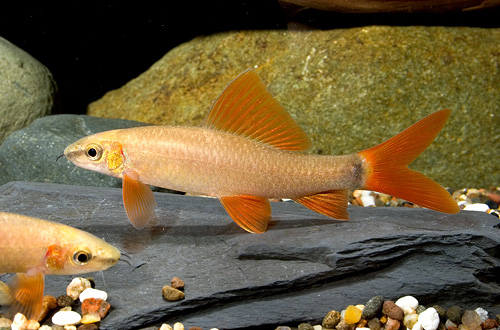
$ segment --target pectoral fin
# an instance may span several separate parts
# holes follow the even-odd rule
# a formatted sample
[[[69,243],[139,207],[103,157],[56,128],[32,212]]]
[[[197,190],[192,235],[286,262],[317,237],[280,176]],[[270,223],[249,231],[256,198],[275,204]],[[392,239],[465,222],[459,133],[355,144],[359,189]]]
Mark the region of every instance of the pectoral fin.
[[[316,212],[336,219],[343,220],[349,220],[349,215],[347,211],[348,199],[348,190],[335,190],[333,191],[328,191],[296,199],[294,200],[297,202]]]
[[[137,173],[127,171],[123,176],[123,193],[122,191],[123,201],[128,218],[135,228],[140,229],[144,228],[154,217],[154,210],[157,205],[152,191],[149,186],[139,181]]]
[[[266,231],[271,217],[271,206],[268,199],[254,196],[240,195],[242,196],[228,196],[220,197],[219,199],[226,210],[235,222],[242,228],[251,233],[262,233]]]
[[[38,318],[41,312],[44,287],[44,277],[42,273],[38,272],[33,275],[21,274],[16,274],[8,283],[10,294],[12,298],[12,302],[9,308],[9,312],[13,315],[17,313],[21,313],[25,315],[28,320],[34,320],[38,321]]]

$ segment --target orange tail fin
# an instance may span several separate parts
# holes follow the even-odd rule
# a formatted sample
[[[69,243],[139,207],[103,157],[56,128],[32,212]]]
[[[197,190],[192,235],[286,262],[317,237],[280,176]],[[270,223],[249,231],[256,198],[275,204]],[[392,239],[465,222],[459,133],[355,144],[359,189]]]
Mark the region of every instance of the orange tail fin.
[[[415,160],[433,141],[444,126],[451,112],[449,109],[443,109],[426,117],[392,138],[378,145],[358,153],[368,164],[368,171],[363,189],[372,190],[395,196],[424,207],[444,213],[457,213],[461,210],[458,205],[446,190],[437,183],[423,174],[409,169],[407,166]]]

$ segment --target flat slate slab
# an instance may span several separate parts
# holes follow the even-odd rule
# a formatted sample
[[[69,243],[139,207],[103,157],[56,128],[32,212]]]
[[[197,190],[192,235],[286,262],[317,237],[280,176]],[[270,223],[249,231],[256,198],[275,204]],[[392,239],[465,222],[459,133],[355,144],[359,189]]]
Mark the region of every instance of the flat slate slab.
[[[122,261],[107,271],[87,275],[95,278],[97,288],[107,291],[112,310],[101,323],[100,329],[139,329],[163,323],[183,322],[187,330],[191,326],[225,329],[273,329],[279,325],[295,325],[304,321],[319,322],[330,309],[340,310],[351,304],[362,304],[375,295],[382,295],[387,299],[396,299],[404,295],[413,295],[424,305],[439,304],[446,308],[455,304],[470,309],[483,307],[493,315],[500,312],[500,232],[498,218],[484,213],[464,211],[457,215],[448,215],[422,209],[349,207],[351,220],[344,222],[332,220],[314,213],[295,203],[273,203],[273,222],[269,231],[260,235],[246,233],[232,222],[216,199],[155,193],[158,203],[156,223],[142,231],[135,230],[128,222],[121,200],[121,190],[116,188],[86,187],[39,183],[11,182],[0,187],[0,210],[19,213],[64,223],[90,232],[115,245],[129,256],[130,265]],[[185,299],[177,302],[163,300],[161,290],[175,275],[186,281]],[[46,294],[61,295],[73,276],[47,276]]]

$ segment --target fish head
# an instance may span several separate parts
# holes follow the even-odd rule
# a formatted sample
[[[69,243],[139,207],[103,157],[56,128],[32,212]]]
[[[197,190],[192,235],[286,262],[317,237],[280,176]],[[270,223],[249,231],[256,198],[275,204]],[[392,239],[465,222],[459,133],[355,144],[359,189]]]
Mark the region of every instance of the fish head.
[[[63,275],[76,274],[100,271],[104,270],[114,265],[119,261],[121,254],[117,248],[101,239],[89,233],[74,228],[70,228],[69,233],[70,241],[66,240],[64,244],[55,244],[48,246],[45,256],[45,274]]]
[[[125,158],[122,144],[115,139],[115,135],[116,131],[107,131],[83,138],[68,146],[64,152],[65,157],[77,166],[86,169],[120,178],[124,169],[124,160]]]

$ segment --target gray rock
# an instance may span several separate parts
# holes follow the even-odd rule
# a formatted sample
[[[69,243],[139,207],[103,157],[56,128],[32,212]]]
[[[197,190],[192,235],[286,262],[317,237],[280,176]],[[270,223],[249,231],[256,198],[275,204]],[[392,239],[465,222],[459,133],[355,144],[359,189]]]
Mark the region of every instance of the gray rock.
[[[489,29],[458,27],[433,27],[411,26],[404,27],[371,26],[355,28],[320,31],[247,31],[226,33],[196,38],[173,49],[145,72],[119,89],[109,92],[101,99],[89,105],[87,114],[101,117],[129,119],[156,124],[196,125],[202,121],[212,103],[230,81],[245,70],[255,67],[270,91],[291,114],[312,140],[314,154],[343,154],[355,152],[371,147],[393,136],[428,114],[443,108],[450,108],[453,114],[442,132],[428,150],[411,165],[415,170],[423,172],[443,185],[456,188],[469,187],[487,187],[500,181],[500,164],[491,154],[491,150],[500,150],[500,42],[500,29]]]
[[[62,183],[78,185],[109,186],[120,187],[122,181],[109,176],[78,168],[63,157],[56,162],[56,158],[63,153],[66,146],[85,136],[110,129],[125,128],[144,125],[146,124],[120,119],[104,119],[81,115],[58,115],[44,117],[34,121],[30,126],[15,132],[8,137],[0,147],[0,166],[2,170],[0,174],[0,185],[12,181],[28,181]]]
[[[48,69],[34,58],[5,39],[0,36],[0,143],[12,132],[28,125],[35,119],[51,113],[54,103],[54,97],[57,87],[52,75]]]
[[[216,199],[155,193],[158,204],[156,223],[142,231],[135,230],[128,222],[121,201],[121,190],[114,188],[80,187],[52,184],[13,182],[0,187],[0,210],[20,213],[65,223],[89,231],[115,245],[129,256],[130,265],[122,261],[105,272],[92,274],[98,287],[108,292],[108,302],[114,307],[101,323],[100,329],[138,329],[162,323],[183,322],[186,327],[197,326],[207,329],[214,327],[221,329],[273,329],[279,325],[294,325],[307,321],[318,325],[329,310],[343,310],[347,305],[363,303],[378,293],[393,300],[405,295],[413,295],[424,305],[459,305],[466,309],[482,307],[494,315],[500,312],[500,296],[498,272],[500,268],[500,229],[493,228],[499,219],[482,212],[462,212],[456,215],[447,215],[423,209],[397,208],[370,208],[350,207],[351,220],[342,222],[325,218],[295,203],[273,203],[274,220],[269,231],[259,235],[246,233],[232,222]],[[162,289],[175,275],[186,281],[185,300],[167,303],[162,296]],[[46,276],[46,293],[57,296],[63,293],[72,276]]]
[[[362,312],[361,318],[368,320],[369,320],[377,316],[382,309],[384,301],[384,300],[383,296],[379,295],[380,296],[375,296],[370,299],[366,302],[365,306]]]

